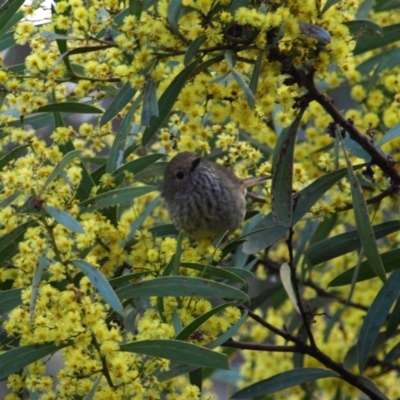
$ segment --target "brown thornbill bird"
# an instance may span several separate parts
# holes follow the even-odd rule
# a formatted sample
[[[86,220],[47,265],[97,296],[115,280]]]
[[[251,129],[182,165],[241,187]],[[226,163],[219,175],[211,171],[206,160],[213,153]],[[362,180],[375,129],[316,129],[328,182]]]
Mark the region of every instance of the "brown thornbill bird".
[[[168,163],[164,175],[164,185],[162,195],[165,199],[166,207],[173,222],[177,229],[184,232],[190,237],[196,239],[214,239],[228,232],[233,232],[242,224],[246,211],[246,204],[245,197],[247,188],[251,186],[262,182],[270,178],[270,176],[255,177],[240,179],[233,174],[230,170],[211,161],[206,160],[190,152],[183,152],[178,154]]]

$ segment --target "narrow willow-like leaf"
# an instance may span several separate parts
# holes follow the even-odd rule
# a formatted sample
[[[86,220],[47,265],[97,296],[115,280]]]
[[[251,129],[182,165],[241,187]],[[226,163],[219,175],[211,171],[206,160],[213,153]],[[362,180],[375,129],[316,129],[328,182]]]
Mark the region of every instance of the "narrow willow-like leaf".
[[[359,20],[355,20],[344,22],[344,24],[349,28],[350,34],[356,36],[365,35],[371,37],[383,37],[384,33],[381,26],[370,20],[361,19]]]
[[[132,123],[132,119],[136,108],[132,106],[128,112],[125,116],[119,129],[116,135],[115,134],[115,139],[110,151],[108,159],[106,165],[106,173],[112,173],[120,167],[124,158],[124,153],[127,134],[128,134]]]
[[[21,304],[22,304],[21,293],[23,289],[24,288],[18,288],[16,289],[12,289],[8,290],[0,291],[0,314],[4,314],[10,311],[15,308]]]
[[[159,297],[174,296],[183,296],[209,298],[226,298],[242,300],[248,300],[246,293],[231,286],[205,279],[192,277],[176,276],[170,276],[166,277],[161,277],[146,281],[130,284],[118,289],[116,292],[120,299],[157,296]]]
[[[98,385],[99,385],[102,379],[103,375],[104,374],[100,373],[97,378],[89,392],[83,399],[84,400],[92,400],[94,397],[96,393]]]
[[[104,207],[108,207],[130,201],[145,194],[149,193],[157,189],[151,186],[142,186],[140,187],[119,189],[110,191],[84,201],[79,205],[87,212],[96,210]]]
[[[216,267],[209,265],[200,264],[192,263],[181,263],[181,267],[192,269],[202,272],[205,270],[206,274],[212,276],[222,278],[230,281],[235,282],[242,284],[246,284],[245,279],[255,277],[250,271],[245,270],[241,268],[227,267],[224,268],[220,267]]]
[[[400,358],[400,343],[397,343],[387,354],[384,359],[382,363],[383,365],[391,363],[397,359]]]
[[[121,89],[117,95],[114,98],[105,111],[100,120],[100,126],[102,126],[108,122],[116,116],[129,102],[133,98],[137,91],[136,89],[132,88],[128,81]]]
[[[214,315],[227,307],[235,305],[235,302],[228,302],[218,306],[203,314],[194,320],[183,329],[179,333],[175,338],[175,340],[186,340],[204,323]]]
[[[32,325],[37,300],[39,292],[39,287],[43,271],[46,268],[50,265],[50,261],[47,257],[47,253],[49,248],[49,244],[40,256],[38,260],[37,267],[36,267],[32,281],[32,287],[30,305],[30,322]]]
[[[354,229],[354,231],[347,232],[318,242],[309,247],[304,253],[312,264],[316,265],[337,257],[360,248],[361,244],[358,231]],[[390,221],[373,226],[373,231],[376,239],[379,239],[399,230],[400,230],[400,221]]]
[[[386,320],[387,317],[392,306],[400,292],[400,269],[391,274],[387,282],[387,285],[382,287],[372,303],[368,311],[361,328],[357,345],[357,355],[360,373],[363,373],[367,360],[368,356],[382,326]]]
[[[300,310],[297,301],[295,293],[293,287],[291,279],[291,271],[290,267],[288,263],[284,263],[280,268],[280,276],[282,284],[285,290],[297,313],[300,314]]]
[[[181,363],[172,361],[170,364],[168,371],[156,371],[155,375],[160,383],[165,381],[181,375],[186,374],[191,371],[198,369],[198,366],[185,363]]]
[[[72,231],[79,233],[86,233],[81,225],[73,216],[68,213],[64,211],[48,205],[46,205],[43,207],[46,212],[60,224],[64,226]]]
[[[114,180],[117,185],[121,184],[125,177],[125,173],[137,174],[148,167],[153,164],[164,156],[163,154],[152,154],[150,155],[144,156],[137,159],[129,162],[121,166],[115,171],[113,173]]]
[[[293,182],[294,146],[296,139],[299,126],[305,109],[302,108],[290,127],[281,133],[280,141],[274,152],[274,165],[271,188],[272,200],[272,216],[274,223],[287,228],[291,226],[293,217]]]
[[[264,52],[260,52],[259,56],[258,56],[255,64],[254,67],[249,86],[254,96],[256,96],[258,83],[261,71],[262,63],[263,60],[265,56]]]
[[[13,149],[0,159],[0,170],[10,162],[15,160],[20,153],[29,147],[28,145],[23,145]]]
[[[359,237],[367,258],[370,262],[372,267],[383,283],[387,282],[386,274],[377,246],[376,241],[369,217],[367,205],[359,182],[357,179],[342,141],[343,150],[347,166],[350,186],[351,186],[351,191],[354,208],[353,207]]]
[[[388,273],[392,271],[400,269],[400,249],[396,249],[385,253],[381,254],[381,258],[386,272]],[[329,284],[328,287],[334,287],[346,285],[350,284],[355,271],[355,267],[353,267],[348,270],[334,278]],[[373,278],[377,276],[376,272],[373,270],[368,260],[364,260],[360,265],[359,272],[357,276],[357,282],[364,281]]]
[[[321,11],[321,14],[323,14],[330,8],[341,1],[342,0],[327,0],[327,1]]]
[[[0,355],[0,380],[6,379],[10,375],[20,370],[30,364],[46,356],[54,353],[61,349],[71,345],[71,343],[66,343],[58,345],[51,343],[45,344],[36,344],[18,347],[12,350],[7,351]]]
[[[151,119],[154,117],[157,118],[159,117],[159,113],[157,101],[157,87],[156,82],[152,79],[147,79],[145,85],[144,89],[142,110],[141,119],[141,124],[144,126],[150,126]]]
[[[154,210],[160,202],[161,200],[161,196],[159,195],[147,205],[144,211],[138,217],[130,226],[130,230],[129,233],[123,243],[123,245],[128,241],[132,239],[136,232],[144,222],[147,218]]]
[[[383,36],[381,37],[372,38],[368,36],[364,36],[360,37],[358,41],[354,50],[354,55],[362,54],[363,53],[377,48],[381,48],[398,40],[400,32],[400,23],[391,25],[382,28]]]
[[[7,2],[3,3],[2,7],[0,9],[0,37],[2,37],[13,25],[12,26],[10,22],[11,20],[13,24],[17,21],[13,20],[13,16],[17,13],[18,9],[23,5],[24,1],[25,0],[8,0]]]
[[[63,103],[59,103],[49,104],[45,106],[40,107],[32,111],[32,113],[57,112],[67,113],[90,114],[100,114],[104,112],[100,109],[89,104],[74,102],[65,102]]]
[[[334,377],[338,377],[338,375],[331,371],[318,368],[295,368],[295,369],[281,373],[251,385],[244,389],[236,393],[232,397],[232,399],[244,399],[253,398],[257,396],[263,396],[289,388],[294,386],[303,384],[307,382],[323,378]]]
[[[149,356],[157,357],[199,366],[214,368],[229,369],[226,355],[212,351],[204,347],[181,341],[173,340],[145,340],[124,344],[120,346],[120,350],[130,352],[148,355]]]
[[[179,30],[178,22],[181,8],[182,6],[182,0],[172,0],[168,2],[167,13],[167,18],[169,26],[172,32],[178,37],[185,42],[187,42],[187,39],[183,36]]]
[[[253,109],[254,107],[255,102],[255,98],[254,94],[248,85],[245,81],[242,75],[234,69],[231,69],[231,73],[233,77],[245,93],[250,108]]]
[[[246,320],[248,315],[248,311],[245,311],[240,319],[226,331],[221,335],[213,341],[206,345],[207,348],[215,348],[221,345],[231,338],[238,332],[239,328],[243,325]]]
[[[206,35],[201,35],[196,38],[189,46],[186,52],[184,59],[184,65],[187,66],[190,64],[205,41],[206,41],[207,37]]]
[[[7,197],[2,201],[0,203],[0,208],[5,208],[12,204],[13,201],[19,197],[22,193],[22,191],[15,191],[14,193]]]
[[[160,128],[167,118],[179,94],[187,81],[199,63],[201,59],[197,59],[180,72],[173,80],[172,82],[164,92],[161,96],[158,103],[159,114],[159,118],[153,118],[150,126],[146,128],[143,134],[142,142],[143,146],[147,144],[159,128]]]
[[[129,0],[129,13],[137,18],[138,21],[140,21],[140,17],[143,9],[143,2],[140,0]]]
[[[375,143],[375,145],[379,147],[383,144],[388,142],[400,136],[400,124],[398,124],[388,131],[380,140]]]
[[[81,150],[73,150],[65,155],[62,159],[55,167],[50,174],[46,180],[45,184],[43,185],[42,192],[46,189],[48,185],[62,173],[66,168],[68,166],[72,163],[71,162],[81,154]]]
[[[92,284],[99,294],[108,305],[116,312],[123,317],[124,313],[123,307],[120,301],[109,282],[101,272],[96,268],[84,260],[76,259],[77,260],[72,260],[72,264],[77,268],[81,270],[89,279]]]

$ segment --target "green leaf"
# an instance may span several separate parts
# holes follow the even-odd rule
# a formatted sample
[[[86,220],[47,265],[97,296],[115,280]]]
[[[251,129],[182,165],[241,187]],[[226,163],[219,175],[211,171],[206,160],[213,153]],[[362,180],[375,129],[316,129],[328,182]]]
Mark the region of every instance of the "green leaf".
[[[13,231],[5,235],[0,238],[0,251],[6,248],[7,247],[11,244],[17,244],[22,240],[24,235],[27,230],[34,222],[35,221],[29,221],[27,222],[22,224],[13,229]]]
[[[172,0],[168,2],[167,13],[167,18],[169,26],[172,32],[183,41],[186,43],[189,41],[183,36],[179,30],[178,23],[180,13],[182,5],[182,0]]]
[[[123,275],[119,277],[110,279],[109,282],[110,283],[112,287],[117,287],[123,284],[124,283],[134,279],[136,280],[143,276],[147,274],[147,272],[138,272],[134,273]]]
[[[186,363],[180,363],[172,361],[170,364],[168,371],[159,371],[155,373],[155,375],[160,383],[165,381],[181,375],[186,374],[191,371],[198,369],[198,365],[190,365]]]
[[[258,83],[261,71],[262,63],[265,56],[264,52],[260,52],[259,56],[258,56],[255,64],[254,67],[249,86],[254,96],[256,96]]]
[[[361,328],[357,345],[357,352],[359,368],[360,372],[363,373],[371,348],[375,341],[379,332],[387,317],[392,306],[400,292],[400,269],[391,274],[387,282],[387,285],[382,287],[378,294],[372,303],[368,311]]]
[[[15,192],[6,198],[4,200],[0,202],[0,208],[5,208],[7,207],[16,199],[22,194],[22,191],[17,191]]]
[[[293,214],[293,181],[294,147],[297,135],[297,131],[299,127],[305,108],[301,110],[289,128],[282,131],[279,142],[275,148],[274,153],[273,171],[271,187],[272,203],[272,215],[275,225],[279,225],[288,229],[292,224]]]
[[[157,118],[159,117],[159,113],[157,101],[157,87],[156,82],[150,78],[146,80],[144,88],[143,101],[141,119],[141,124],[146,127],[150,126],[151,120],[153,117]]]
[[[27,145],[23,145],[13,149],[0,159],[0,170],[6,166],[9,162],[14,161],[17,157],[18,153],[19,154],[27,148],[30,147]]]
[[[221,345],[234,336],[238,332],[239,328],[243,325],[246,320],[248,315],[248,311],[245,311],[240,319],[226,331],[221,335],[211,342],[206,345],[207,348],[215,348]]]
[[[400,123],[389,130],[379,141],[374,144],[379,147],[383,144],[392,140],[400,136]]]
[[[142,145],[145,146],[150,140],[156,132],[162,125],[166,120],[179,94],[189,78],[201,60],[199,58],[192,63],[181,71],[173,80],[172,82],[164,92],[161,96],[158,103],[159,117],[153,118],[150,126],[146,128],[143,134]]]
[[[207,37],[206,35],[201,35],[196,38],[189,46],[186,52],[184,59],[184,65],[187,66],[190,64],[205,41],[206,41]]]
[[[350,184],[353,203],[353,208],[359,237],[367,258],[370,262],[378,277],[379,276],[383,283],[387,283],[387,280],[385,272],[376,242],[374,234],[370,221],[367,205],[359,182],[356,177],[345,149],[342,140],[342,145],[348,171],[349,182]]]
[[[205,367],[225,369],[229,369],[226,355],[212,351],[204,347],[199,346],[181,341],[173,340],[145,340],[129,343],[120,346],[120,350],[130,352],[148,355],[149,356],[157,357],[199,366]]]
[[[69,164],[76,158],[81,154],[81,150],[73,150],[65,155],[63,158],[56,166],[48,177],[42,189],[41,193],[43,193],[47,186],[64,171]]]
[[[109,191],[101,194],[93,198],[86,200],[80,204],[84,211],[85,212],[93,211],[101,208],[108,207],[130,201],[138,197],[142,196],[157,189],[151,186],[142,186],[140,187],[130,188],[126,188]]]
[[[400,4],[398,0],[380,0],[374,2],[374,11],[378,12],[391,10],[393,9],[400,8]]]
[[[66,102],[62,103],[55,103],[44,106],[32,111],[32,113],[59,112],[67,113],[90,114],[100,114],[104,112],[100,109],[95,107],[88,104],[75,102]]]
[[[291,277],[291,271],[290,267],[288,263],[284,263],[280,268],[280,276],[282,284],[285,290],[297,313],[300,314],[300,311],[296,297],[295,292],[293,288]]]
[[[119,129],[115,137],[115,139],[111,148],[106,166],[106,173],[112,173],[121,166],[122,162],[124,158],[124,154],[126,139],[132,123],[132,119],[136,108],[132,106],[128,112],[125,116]]]
[[[391,51],[389,56],[384,55],[381,59],[372,76],[368,81],[368,83],[366,87],[367,91],[373,89],[379,81],[381,77],[383,71],[392,69],[397,67],[400,63],[400,49],[395,49]]]
[[[32,290],[30,304],[30,322],[32,325],[36,304],[39,291],[39,287],[42,275],[44,269],[48,267],[51,263],[47,256],[49,245],[47,245],[45,249],[38,259],[37,267],[36,267],[32,281]]]
[[[378,48],[381,48],[387,45],[399,40],[400,30],[400,24],[395,24],[387,26],[382,28],[383,33],[383,37],[372,38],[368,36],[364,36],[360,37],[353,52],[355,56],[356,55]]]
[[[156,296],[160,297],[173,296],[184,296],[208,298],[226,298],[242,300],[246,301],[248,298],[246,293],[228,285],[210,280],[199,278],[180,276],[169,276],[167,277],[161,277],[150,280],[127,285],[117,290],[117,294],[121,299]]]
[[[103,274],[96,268],[84,260],[77,259],[71,261],[74,266],[82,271],[89,279],[92,284],[99,294],[108,305],[116,312],[120,315],[124,317],[124,312],[123,307],[112,287]]]
[[[64,226],[74,232],[81,233],[86,233],[81,225],[73,216],[66,212],[49,205],[46,205],[43,207],[46,212],[60,224]]]
[[[250,108],[253,109],[254,107],[255,101],[255,97],[252,91],[248,85],[245,81],[241,74],[234,69],[231,69],[231,73],[233,77],[246,94],[247,100],[248,103]]]
[[[83,399],[84,400],[92,400],[94,397],[96,393],[98,385],[99,385],[103,377],[103,375],[104,374],[100,373],[97,378],[89,392]]]
[[[400,343],[397,343],[386,355],[383,361],[383,364],[387,364],[391,363],[397,359],[400,358]]]
[[[373,380],[368,377],[364,375],[360,375],[358,378],[359,382],[365,386],[367,388],[376,394],[377,398],[381,400],[389,400],[389,399],[379,388]]]
[[[13,32],[8,32],[1,37],[0,38],[0,52],[1,52],[12,47],[16,45],[16,43],[14,37],[14,32],[12,31]],[[3,92],[4,94],[6,93],[4,92]]]
[[[15,289],[12,289],[8,290],[0,291],[0,314],[3,314],[2,315],[7,313],[21,304],[22,304],[21,293],[24,288],[19,288]]]
[[[164,156],[163,154],[152,154],[150,155],[141,157],[135,160],[129,162],[123,165],[113,172],[114,177],[116,185],[119,185],[124,180],[125,176],[125,172],[129,172],[137,175],[140,171],[144,170],[148,167],[153,164]]]
[[[220,267],[215,267],[210,265],[206,265],[193,263],[181,263],[181,267],[192,269],[202,272],[205,271],[207,275],[222,278],[230,281],[239,283],[245,285],[246,283],[245,279],[254,277],[252,273],[241,268],[227,267],[224,268]]]
[[[323,14],[330,8],[341,1],[342,0],[327,0],[324,6],[321,11],[321,14]]]
[[[174,340],[186,340],[204,323],[214,315],[229,306],[234,306],[236,302],[227,302],[216,307],[205,313],[194,320],[183,329],[179,333]]]
[[[349,29],[351,35],[356,36],[363,36],[363,35],[371,37],[383,37],[384,33],[381,26],[372,21],[363,19],[355,20],[344,22],[344,23]]]
[[[395,334],[398,326],[399,326],[400,322],[400,297],[396,302],[395,306],[393,308],[387,323],[385,334],[386,337],[388,338]]]
[[[397,269],[400,268],[400,249],[397,249],[381,254],[382,261],[386,272],[388,273]],[[335,278],[329,283],[328,287],[334,287],[346,285],[350,284],[355,271],[355,267],[353,267],[341,274]],[[360,265],[359,272],[357,278],[357,282],[364,281],[373,278],[377,276],[376,272],[373,270],[368,260],[364,260]]]
[[[0,9],[0,38],[12,27],[10,20],[14,24],[16,21],[12,18],[17,12],[20,7],[24,4],[24,0],[9,0],[4,3]],[[24,13],[20,13],[22,14],[21,19]]]
[[[143,1],[139,0],[129,0],[129,13],[137,18],[138,21],[140,21],[140,17],[143,9]]]
[[[137,91],[136,89],[132,88],[128,81],[121,89],[119,92],[108,106],[100,120],[100,126],[102,126],[108,122],[116,116],[129,102],[133,98]]]
[[[52,39],[69,40],[77,40],[81,41],[82,39],[59,34],[49,31],[41,31],[43,32],[39,32],[38,35],[43,37]]]
[[[232,397],[232,399],[242,399],[253,398],[256,396],[263,396],[289,388],[294,386],[303,384],[307,382],[323,378],[334,377],[338,377],[338,375],[331,371],[319,368],[297,368],[278,374],[272,377],[253,384],[242,390],[236,393]]]
[[[364,19],[368,18],[370,12],[374,3],[374,0],[364,0],[360,5],[357,11],[356,17],[358,18],[356,19]]]
[[[123,245],[128,241],[133,238],[136,232],[144,222],[147,218],[154,210],[160,202],[161,200],[161,196],[159,195],[147,205],[145,209],[130,226],[130,231],[126,238],[124,240],[122,245]]]
[[[362,246],[358,230],[353,230],[318,242],[309,247],[304,253],[313,266],[327,261],[334,258],[358,249]],[[399,230],[400,230],[400,221],[391,221],[373,226],[374,238],[379,239]]]
[[[0,380],[6,379],[9,375],[18,371],[30,364],[48,355],[55,353],[61,349],[71,345],[71,343],[66,343],[58,345],[51,343],[45,344],[37,344],[22,346],[6,352],[0,355],[0,363],[1,367],[0,372]]]

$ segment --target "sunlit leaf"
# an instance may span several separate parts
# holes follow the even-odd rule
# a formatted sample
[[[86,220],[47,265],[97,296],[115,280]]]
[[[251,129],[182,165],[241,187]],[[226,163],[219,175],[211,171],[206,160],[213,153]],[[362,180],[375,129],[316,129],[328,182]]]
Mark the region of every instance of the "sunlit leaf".
[[[124,313],[123,307],[119,299],[115,293],[112,287],[101,271],[90,264],[84,260],[76,259],[77,260],[72,260],[72,264],[77,268],[81,270],[89,279],[93,286],[98,292],[105,302],[115,311],[123,317]]]
[[[66,113],[91,114],[99,114],[103,113],[103,110],[88,104],[75,102],[66,102],[60,103],[49,104],[38,108],[32,111],[32,113],[59,112]]]
[[[60,224],[64,226],[72,231],[79,233],[86,233],[81,225],[73,216],[66,212],[49,205],[42,206],[46,212]]]
[[[291,279],[291,271],[290,267],[288,263],[284,263],[280,268],[280,276],[282,284],[289,298],[298,314],[300,314],[300,311]]]
[[[208,298],[224,298],[244,300],[248,300],[246,293],[231,286],[210,280],[200,278],[180,276],[169,276],[165,277],[161,277],[146,281],[130,284],[118,289],[116,293],[121,299],[130,298],[147,297],[156,296],[160,297],[171,296],[186,296]]]
[[[225,354],[218,353],[203,347],[190,343],[174,340],[145,340],[121,345],[119,350],[142,354],[155,357],[163,358],[171,360],[204,367],[218,368],[225,369],[229,369],[227,358]]]

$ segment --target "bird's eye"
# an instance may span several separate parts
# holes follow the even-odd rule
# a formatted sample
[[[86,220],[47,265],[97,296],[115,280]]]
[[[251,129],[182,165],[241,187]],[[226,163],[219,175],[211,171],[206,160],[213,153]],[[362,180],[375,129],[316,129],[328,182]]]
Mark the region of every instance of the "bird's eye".
[[[175,175],[177,179],[182,180],[184,177],[185,176],[183,172],[177,172],[179,173],[175,173],[177,174]]]

